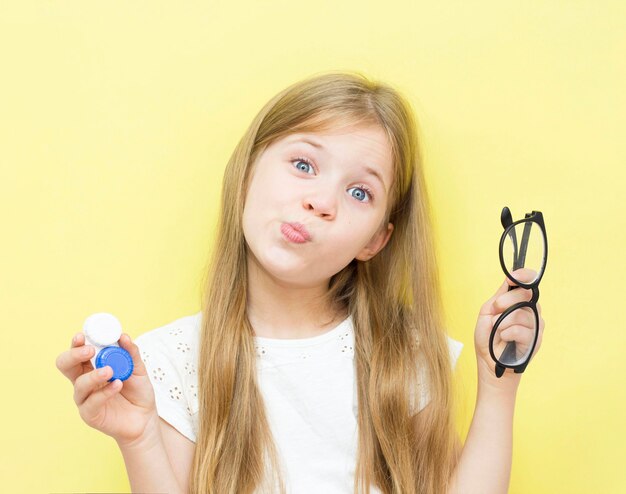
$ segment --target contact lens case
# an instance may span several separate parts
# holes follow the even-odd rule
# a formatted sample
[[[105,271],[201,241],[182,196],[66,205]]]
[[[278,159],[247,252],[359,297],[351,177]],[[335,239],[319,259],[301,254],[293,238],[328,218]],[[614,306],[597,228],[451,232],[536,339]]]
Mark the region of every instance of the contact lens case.
[[[113,376],[107,381],[111,382],[116,379],[124,381],[131,376],[134,368],[132,358],[129,352],[119,346],[118,342],[122,334],[122,326],[118,319],[110,313],[101,312],[93,314],[87,317],[83,325],[83,332],[85,336],[85,344],[95,346],[95,356],[90,359],[94,369],[100,368],[109,365],[113,370]]]

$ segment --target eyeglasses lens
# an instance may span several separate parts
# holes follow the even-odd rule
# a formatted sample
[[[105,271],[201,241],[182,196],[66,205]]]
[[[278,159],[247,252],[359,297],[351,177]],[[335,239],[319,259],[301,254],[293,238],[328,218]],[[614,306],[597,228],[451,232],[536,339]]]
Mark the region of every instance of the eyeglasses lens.
[[[517,281],[528,284],[538,280],[545,266],[545,240],[543,232],[537,223],[530,221],[525,221],[508,228],[502,248],[502,256],[506,269],[510,276]],[[493,347],[494,353],[500,363],[508,365],[518,365],[524,362],[528,358],[538,333],[536,314],[531,307],[522,307],[513,311],[500,321],[494,334]]]

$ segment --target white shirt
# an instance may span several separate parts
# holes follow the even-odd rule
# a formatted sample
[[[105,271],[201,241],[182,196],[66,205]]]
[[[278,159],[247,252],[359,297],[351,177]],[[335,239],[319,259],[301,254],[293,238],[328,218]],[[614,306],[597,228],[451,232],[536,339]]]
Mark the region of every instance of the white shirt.
[[[270,427],[284,468],[282,473],[288,493],[306,494],[323,492],[327,494],[352,494],[356,461],[357,433],[357,399],[353,361],[354,339],[352,320],[351,315],[336,327],[318,336],[298,339],[279,339],[254,336],[257,353],[258,382],[267,411]],[[155,390],[156,404],[158,415],[192,441],[196,441],[198,418],[197,370],[201,312],[194,315],[183,317],[163,326],[144,333],[135,339]],[[454,367],[464,345],[448,336],[451,360]],[[428,389],[420,388],[417,412],[428,403]],[[372,494],[380,492],[373,489]]]

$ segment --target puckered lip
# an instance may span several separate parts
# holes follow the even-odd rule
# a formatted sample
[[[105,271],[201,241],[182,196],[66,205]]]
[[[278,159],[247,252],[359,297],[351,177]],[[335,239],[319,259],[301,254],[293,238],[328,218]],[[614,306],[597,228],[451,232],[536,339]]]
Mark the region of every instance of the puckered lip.
[[[298,222],[286,222],[282,224],[284,224],[288,225],[292,228],[300,233],[307,241],[311,241],[311,235],[303,224]]]

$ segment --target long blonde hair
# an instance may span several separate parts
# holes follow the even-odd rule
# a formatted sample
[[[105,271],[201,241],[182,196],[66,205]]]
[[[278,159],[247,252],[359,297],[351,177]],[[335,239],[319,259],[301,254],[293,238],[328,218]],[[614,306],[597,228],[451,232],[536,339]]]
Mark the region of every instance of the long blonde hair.
[[[251,172],[264,149],[274,141],[295,132],[319,132],[350,124],[377,124],[385,131],[392,148],[394,177],[386,219],[395,225],[389,243],[373,258],[365,262],[353,260],[330,279],[327,302],[335,307],[344,307],[353,318],[355,341],[354,365],[358,391],[358,441],[354,493],[368,493],[371,482],[385,494],[416,493],[439,494],[447,491],[447,483],[459,459],[453,416],[452,370],[444,325],[430,208],[417,138],[417,128],[410,105],[392,86],[370,80],[359,72],[333,72],[319,74],[289,86],[270,100],[259,112],[236,147],[225,169],[215,247],[208,263],[203,295],[199,361],[199,421],[196,448],[189,481],[191,494],[250,494],[254,492],[284,492],[279,460],[257,382],[254,334],[246,313],[247,293],[247,251],[241,220]],[[411,413],[418,386],[428,386],[429,405],[419,413]]]

